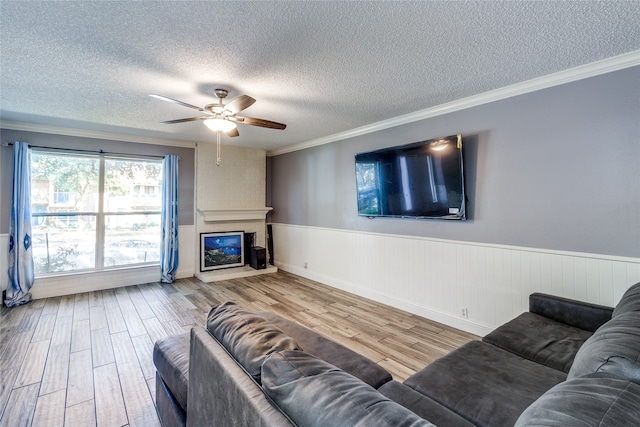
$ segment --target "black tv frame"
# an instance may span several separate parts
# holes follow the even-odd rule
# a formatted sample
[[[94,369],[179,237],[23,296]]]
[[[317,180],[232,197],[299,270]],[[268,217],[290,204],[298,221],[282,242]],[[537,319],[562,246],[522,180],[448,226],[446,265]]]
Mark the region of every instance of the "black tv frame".
[[[398,146],[394,146],[372,151],[359,153],[355,155],[357,206],[359,216],[370,218],[386,217],[393,218],[430,219],[455,220],[466,220],[467,201],[465,185],[463,146],[461,133],[444,137],[431,139]],[[454,181],[453,188],[457,203],[439,206],[434,202],[433,211],[429,212],[422,210],[417,213],[412,213],[405,207],[398,209],[397,194],[398,183],[387,179],[391,179],[398,180],[398,172],[386,174],[380,171],[374,172],[359,169],[357,165],[377,162],[376,168],[380,167],[381,159],[388,159],[385,167],[392,169],[400,167],[390,162],[396,162],[403,157],[401,153],[408,153],[412,157],[423,157],[431,162],[430,158],[434,158],[454,147],[457,158],[449,157],[454,160],[455,170],[441,171],[440,184],[446,181]],[[429,181],[431,188],[429,194],[437,201],[436,193],[443,191],[441,187],[437,189],[431,171],[429,171],[431,177]],[[376,177],[372,179],[377,181],[373,186],[361,185],[363,180],[367,179],[363,175],[368,172]],[[378,203],[376,207],[367,209],[362,206],[363,200],[374,200]],[[376,191],[376,196],[367,197],[363,193]],[[386,179],[386,184],[378,182],[379,179]],[[395,197],[395,204],[388,201]],[[410,189],[415,189],[413,182]]]

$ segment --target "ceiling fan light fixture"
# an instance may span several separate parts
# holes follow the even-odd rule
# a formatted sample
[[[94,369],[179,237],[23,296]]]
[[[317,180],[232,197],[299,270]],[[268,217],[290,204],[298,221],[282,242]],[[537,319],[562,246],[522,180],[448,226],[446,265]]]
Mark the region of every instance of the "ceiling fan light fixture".
[[[236,123],[225,119],[215,118],[204,120],[204,124],[213,131],[220,131],[225,133],[231,131],[237,127]]]
[[[449,146],[449,141],[446,139],[440,139],[430,143],[430,148],[435,151],[441,151],[447,149]]]

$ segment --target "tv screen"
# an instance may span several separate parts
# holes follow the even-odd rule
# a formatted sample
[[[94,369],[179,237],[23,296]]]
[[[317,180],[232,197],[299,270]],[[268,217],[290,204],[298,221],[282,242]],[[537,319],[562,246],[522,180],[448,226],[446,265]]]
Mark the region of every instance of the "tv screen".
[[[374,217],[427,218],[466,220],[466,202],[464,182],[462,135],[453,135],[447,137],[434,139],[355,155],[358,212],[359,216]]]
[[[233,267],[239,267],[244,266],[244,231],[238,231],[236,232],[201,233],[201,245],[200,249],[201,265],[200,270],[205,271]]]

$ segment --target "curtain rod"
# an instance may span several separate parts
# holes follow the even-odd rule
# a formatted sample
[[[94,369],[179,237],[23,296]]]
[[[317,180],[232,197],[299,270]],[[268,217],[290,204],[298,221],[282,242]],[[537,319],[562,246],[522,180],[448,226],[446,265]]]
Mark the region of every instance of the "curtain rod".
[[[94,150],[72,149],[68,148],[52,147],[40,146],[28,144],[29,148],[40,148],[49,150],[68,151],[78,153],[87,153],[105,155],[131,156],[154,158],[158,158],[161,159],[165,157],[162,155],[150,155],[146,154],[126,153],[111,152],[107,152],[101,149],[99,150]],[[6,146],[12,146],[14,142],[5,142],[1,145]],[[177,158],[181,160],[181,156]]]

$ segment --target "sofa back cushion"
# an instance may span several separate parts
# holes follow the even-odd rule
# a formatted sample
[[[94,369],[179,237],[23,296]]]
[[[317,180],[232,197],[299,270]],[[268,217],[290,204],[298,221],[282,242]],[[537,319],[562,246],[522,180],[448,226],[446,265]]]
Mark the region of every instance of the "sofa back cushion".
[[[630,312],[640,312],[640,282],[639,282],[628,289],[623,295],[620,301],[616,306],[613,311],[612,318],[622,314]]]
[[[640,311],[633,311],[617,315],[598,329],[583,345],[577,353],[568,375],[569,379],[597,372],[607,372],[640,384]]]
[[[589,427],[594,426],[605,427],[636,426],[640,417],[640,385],[635,384],[607,373],[596,373],[569,380],[558,385],[549,390],[525,410],[517,420],[515,427],[536,426],[559,427]]]
[[[358,426],[375,427],[384,426],[403,427],[434,426],[409,410],[385,397],[375,389],[351,375],[316,357],[300,351],[282,351],[269,356],[263,364],[262,382],[264,391],[297,425],[311,427],[342,426]]]
[[[529,311],[563,324],[588,331],[593,333],[601,326],[612,318],[613,308],[605,306],[543,293],[534,293],[529,296]]]
[[[298,344],[290,337],[286,335],[279,329],[262,317],[251,312],[245,310],[233,302],[226,302],[213,307],[209,312],[206,323],[206,328],[212,336],[216,338],[242,367],[259,383],[261,382],[261,367],[264,360],[271,353],[282,350],[302,350]]]
[[[325,337],[306,327],[272,312],[260,312],[259,315],[263,316],[286,334],[294,338],[299,345],[303,347],[305,352],[315,356],[358,378],[376,389],[392,379],[391,374],[372,360],[336,342]]]

